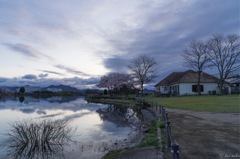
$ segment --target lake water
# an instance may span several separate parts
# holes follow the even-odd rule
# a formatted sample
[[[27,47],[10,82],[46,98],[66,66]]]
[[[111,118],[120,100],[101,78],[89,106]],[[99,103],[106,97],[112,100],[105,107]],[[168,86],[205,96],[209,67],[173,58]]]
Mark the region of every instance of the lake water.
[[[2,147],[0,151],[0,156],[9,155],[8,158],[14,158],[7,151],[6,140],[9,136],[5,134],[11,130],[11,125],[16,122],[27,121],[40,121],[45,119],[54,120],[66,120],[70,122],[68,126],[76,130],[73,134],[71,139],[72,141],[63,146],[62,155],[55,158],[84,159],[96,159],[100,158],[110,150],[118,149],[135,144],[138,140],[140,131],[139,130],[141,123],[141,113],[136,108],[135,110],[125,107],[112,105],[89,103],[82,97],[72,98],[67,99],[59,97],[54,97],[46,99],[38,99],[30,97],[24,97],[24,99],[6,100],[0,102],[0,146]]]

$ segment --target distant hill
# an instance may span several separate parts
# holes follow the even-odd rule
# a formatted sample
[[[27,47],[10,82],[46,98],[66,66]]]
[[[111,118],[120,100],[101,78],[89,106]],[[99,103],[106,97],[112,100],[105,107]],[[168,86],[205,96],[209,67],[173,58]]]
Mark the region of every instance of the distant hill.
[[[4,88],[14,92],[21,87],[14,87],[4,86],[1,88]]]
[[[14,92],[12,91],[11,90],[4,87],[0,87],[0,96],[3,95],[12,94]]]
[[[48,89],[49,88],[59,88],[63,90],[64,91],[69,91],[77,93],[81,93],[85,91],[84,90],[80,90],[74,87],[69,86],[65,85],[49,85],[51,86],[41,88],[42,91],[44,91]],[[1,87],[7,89],[14,92],[20,88],[21,87],[15,87],[17,86],[12,87],[4,86],[5,87]]]
[[[148,94],[154,93],[154,90],[149,90],[151,89],[144,88],[143,91],[145,93],[150,93]]]
[[[63,90],[64,91],[69,91],[77,93],[81,93],[84,91],[77,89],[77,88],[65,85],[50,85],[50,86],[42,88],[42,90],[47,90],[49,88],[58,88]]]
[[[83,93],[83,94],[91,92],[100,93],[102,93],[102,90],[96,89],[78,89],[74,87],[66,85],[62,85],[63,84],[59,85],[51,85],[46,87],[42,87],[41,90],[41,91],[45,91],[49,88],[55,88],[62,89],[64,91],[70,91],[76,93]],[[15,86],[11,87],[3,86],[5,87],[0,87],[8,90],[9,90],[13,92],[17,92],[15,91],[19,90],[20,87]]]

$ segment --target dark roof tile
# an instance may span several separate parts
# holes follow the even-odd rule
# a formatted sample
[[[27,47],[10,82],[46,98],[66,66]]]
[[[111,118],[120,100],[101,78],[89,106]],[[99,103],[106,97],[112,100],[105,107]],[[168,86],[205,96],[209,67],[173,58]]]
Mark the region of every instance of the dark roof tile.
[[[198,76],[198,72],[196,72],[192,70],[187,70],[189,71],[181,72],[174,72],[172,73],[168,76],[155,85],[155,87],[161,86],[172,85],[170,84],[181,83],[197,83]],[[219,80],[218,78],[208,74],[204,72],[202,72],[200,82],[203,83],[215,83],[219,82]]]

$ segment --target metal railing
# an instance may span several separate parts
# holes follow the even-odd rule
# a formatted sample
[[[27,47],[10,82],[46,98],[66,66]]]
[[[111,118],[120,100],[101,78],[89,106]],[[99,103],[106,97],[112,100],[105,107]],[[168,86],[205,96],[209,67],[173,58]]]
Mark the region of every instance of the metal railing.
[[[173,144],[173,140],[171,134],[171,128],[170,124],[171,124],[168,117],[168,114],[163,106],[155,104],[152,102],[148,102],[143,99],[139,99],[141,98],[137,99],[137,102],[142,104],[146,104],[152,108],[154,110],[156,110],[156,113],[159,113],[161,119],[164,123],[165,124],[166,136],[167,144],[167,148],[171,149],[171,153],[172,159],[179,159],[179,145],[174,143]]]
[[[166,134],[167,143],[167,147],[171,149],[171,151],[172,159],[179,159],[179,145],[174,143],[173,142],[171,134],[171,128],[168,116],[168,113],[166,113],[165,108],[163,106],[159,106],[160,108],[161,117],[165,124]]]

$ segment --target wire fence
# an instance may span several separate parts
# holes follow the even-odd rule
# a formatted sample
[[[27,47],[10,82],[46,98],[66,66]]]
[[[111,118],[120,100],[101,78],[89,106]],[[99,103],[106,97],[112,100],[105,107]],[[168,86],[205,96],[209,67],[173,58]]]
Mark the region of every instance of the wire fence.
[[[165,126],[166,137],[167,145],[167,149],[168,147],[171,151],[171,158],[174,159],[179,159],[179,145],[174,143],[172,137],[171,132],[171,128],[170,124],[171,124],[169,120],[168,114],[165,109],[164,106],[159,105],[156,103],[155,105],[153,102],[149,102],[143,99],[141,99],[139,98],[137,102],[142,104],[147,107],[150,107],[156,112],[154,113],[159,114],[161,120],[164,122]]]

